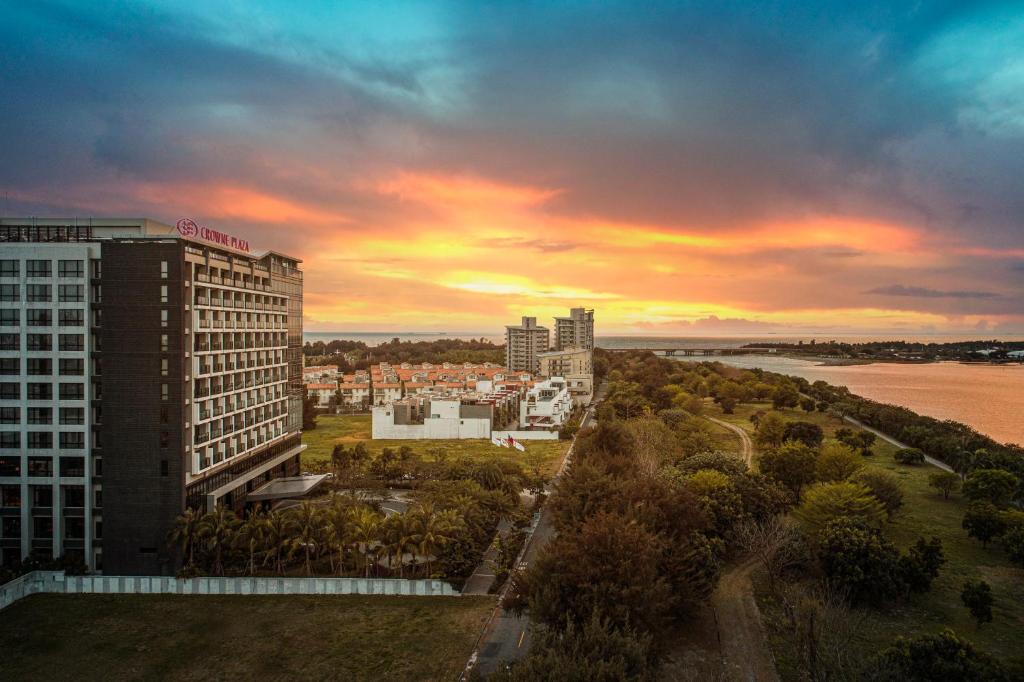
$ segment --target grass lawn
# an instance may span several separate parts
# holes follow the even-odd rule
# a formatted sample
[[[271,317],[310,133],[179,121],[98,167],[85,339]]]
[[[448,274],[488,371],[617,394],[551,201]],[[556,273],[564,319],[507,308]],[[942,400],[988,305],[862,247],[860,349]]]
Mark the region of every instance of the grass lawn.
[[[331,452],[335,444],[342,443],[350,446],[362,440],[372,455],[376,455],[385,448],[397,450],[405,445],[426,459],[432,459],[432,451],[443,448],[451,459],[466,457],[476,460],[500,458],[513,460],[529,465],[536,460],[548,477],[554,476],[570,441],[525,441],[526,452],[494,446],[489,440],[372,440],[371,435],[371,417],[367,415],[322,415],[317,418],[317,429],[303,432],[303,442],[309,446],[302,456],[304,467],[329,464]]]
[[[0,680],[212,680],[235,679],[452,680],[464,666],[494,600],[488,597],[280,596],[40,595],[31,596],[4,610],[0,623]]]
[[[873,449],[875,454],[863,460],[867,467],[885,469],[899,476],[904,486],[904,504],[902,512],[884,531],[904,551],[920,537],[939,537],[947,560],[929,593],[913,596],[907,604],[897,605],[886,611],[867,611],[867,625],[860,634],[858,644],[866,656],[889,644],[898,634],[910,636],[949,627],[974,642],[982,649],[1004,660],[1024,657],[1021,647],[1024,634],[1024,569],[1015,567],[996,545],[984,548],[960,527],[966,503],[957,493],[947,501],[927,484],[928,475],[939,470],[929,465],[909,466],[898,465],[892,457],[896,447],[879,439]],[[994,620],[978,629],[959,598],[964,580],[980,578],[991,584],[995,601],[993,610]],[[789,409],[781,411],[787,420],[811,421],[822,426],[827,437],[832,437],[837,427],[854,427],[824,413]],[[708,414],[742,426],[752,433],[754,428],[747,417],[759,409],[770,409],[770,404],[737,406],[735,415],[721,415],[718,406],[709,406]],[[771,625],[772,610],[769,605],[766,614]]]

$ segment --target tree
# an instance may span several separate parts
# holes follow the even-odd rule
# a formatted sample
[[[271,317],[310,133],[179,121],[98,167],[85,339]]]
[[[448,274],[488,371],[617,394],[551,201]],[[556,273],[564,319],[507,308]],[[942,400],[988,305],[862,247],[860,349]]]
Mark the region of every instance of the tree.
[[[187,508],[184,512],[177,517],[168,535],[168,543],[173,546],[180,546],[182,554],[185,558],[185,569],[191,569],[195,567],[195,550],[199,537],[201,516],[191,508]]]
[[[199,537],[203,539],[205,547],[213,556],[212,568],[214,575],[220,576],[225,574],[223,560],[225,550],[230,550],[234,537],[234,533],[240,522],[234,513],[222,505],[218,505],[214,511],[204,515],[199,524]]]
[[[820,447],[824,439],[824,435],[821,427],[813,423],[801,421],[790,422],[786,425],[783,437],[783,441],[795,441],[803,443],[811,448],[815,448]]]
[[[948,500],[951,493],[955,492],[960,489],[961,483],[960,477],[955,473],[947,471],[940,471],[929,475],[928,480],[929,485],[942,493],[944,499]]]
[[[1010,559],[1024,568],[1024,525],[1014,525],[1001,536],[1002,543]]]
[[[314,399],[309,395],[307,390],[303,387],[302,431],[310,431],[316,429],[316,412]]]
[[[799,500],[802,488],[816,479],[816,469],[817,453],[803,444],[790,442],[762,454],[758,461],[758,466],[761,472],[788,488],[794,494],[794,499]]]
[[[350,516],[351,532],[349,536],[350,540],[364,556],[365,577],[370,577],[371,556],[373,555],[376,544],[380,538],[382,528],[380,514],[365,506],[353,508]]]
[[[964,583],[961,595],[961,599],[965,606],[969,609],[979,629],[983,623],[993,621],[992,608],[994,602],[989,584],[983,580],[969,580]]]
[[[1006,529],[1005,523],[997,507],[990,502],[971,502],[966,511],[961,525],[967,531],[968,535],[980,541],[985,547],[992,539],[1001,535]]]
[[[844,480],[848,478],[864,466],[860,458],[847,446],[841,443],[830,442],[823,447],[816,460],[816,473],[818,481],[831,482]]]
[[[771,412],[762,416],[757,422],[754,439],[758,446],[763,449],[774,448],[782,445],[785,437],[786,422],[782,416],[775,412]]]
[[[642,415],[646,411],[651,409],[651,403],[643,396],[642,387],[639,383],[629,381],[611,381],[609,385],[604,404],[611,406],[618,418],[623,419],[628,419]]]
[[[891,542],[885,538],[877,528],[870,526],[861,519],[837,518],[825,524],[819,536],[819,555],[823,571],[829,584],[843,592],[853,604],[866,603],[877,603],[904,594],[907,588],[902,579],[899,552]]]
[[[295,542],[292,548],[293,552],[301,547],[303,551],[307,577],[312,574],[312,557],[319,554],[325,525],[321,508],[307,499],[301,503],[299,507],[291,509],[287,512],[289,527]]]
[[[246,551],[249,557],[247,567],[250,576],[254,576],[256,572],[256,555],[263,549],[266,535],[265,529],[266,519],[265,515],[259,511],[254,509],[248,515],[246,519],[239,527],[235,537],[235,546]]]
[[[1000,664],[993,658],[975,649],[969,641],[961,639],[952,630],[946,629],[937,634],[926,634],[911,638],[898,637],[893,645],[880,653],[869,679],[878,682],[934,682],[938,681],[977,682],[1009,682],[1010,678]]]
[[[862,469],[853,474],[848,480],[863,485],[869,489],[872,495],[884,505],[889,521],[893,519],[902,507],[903,503],[903,486],[899,478],[894,474],[886,470],[871,468],[873,469]]]
[[[775,595],[777,582],[786,569],[798,564],[802,558],[801,536],[797,527],[781,515],[775,515],[761,522],[752,521],[741,526],[737,536],[739,546],[758,560],[768,578],[770,591]]]
[[[799,393],[795,386],[789,382],[784,382],[777,386],[772,395],[772,402],[775,409],[789,408],[796,407],[800,399]]]
[[[863,485],[848,482],[820,483],[813,486],[806,491],[803,502],[793,514],[799,520],[812,536],[815,535],[836,519],[846,519],[857,520],[872,528],[880,528],[886,517],[885,511],[881,502],[871,494],[869,489]]]
[[[906,465],[918,465],[925,462],[925,456],[924,452],[916,448],[901,448],[895,452],[893,456],[896,462]]]
[[[876,440],[876,435],[873,433],[865,430],[858,433],[855,442],[855,448],[859,448],[860,452],[862,456],[870,456],[873,454],[871,449]]]
[[[275,572],[281,575],[284,571],[285,558],[291,554],[295,545],[295,541],[290,531],[290,519],[284,512],[272,511],[266,517],[265,532],[266,552],[264,557],[263,566],[272,561]]]
[[[1000,508],[1005,507],[1014,499],[1021,481],[1009,472],[998,469],[978,469],[971,472],[963,484],[963,495],[973,501],[986,501]]]
[[[941,542],[938,537],[932,537],[929,542],[920,537],[916,542],[900,560],[900,565],[903,579],[911,592],[923,593],[929,590],[932,582],[938,576],[941,566],[946,563]]]
[[[817,404],[813,398],[802,398],[800,401],[800,406],[804,411],[809,413],[815,411]]]

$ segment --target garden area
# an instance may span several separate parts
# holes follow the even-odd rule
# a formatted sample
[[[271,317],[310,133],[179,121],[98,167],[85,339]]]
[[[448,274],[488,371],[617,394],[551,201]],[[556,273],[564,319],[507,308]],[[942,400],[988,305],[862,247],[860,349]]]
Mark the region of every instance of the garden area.
[[[123,680],[334,679],[366,681],[455,680],[472,650],[482,624],[495,605],[491,598],[390,597],[384,596],[290,596],[40,595],[29,597],[4,610],[0,623],[0,680],[100,680],[114,682]]]

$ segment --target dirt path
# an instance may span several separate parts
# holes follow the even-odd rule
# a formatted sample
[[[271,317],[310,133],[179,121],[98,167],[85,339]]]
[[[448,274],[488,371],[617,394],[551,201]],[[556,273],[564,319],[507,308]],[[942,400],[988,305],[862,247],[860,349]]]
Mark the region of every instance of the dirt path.
[[[778,682],[778,677],[762,623],[761,616],[754,597],[751,576],[756,561],[752,559],[730,569],[723,575],[711,599],[716,618],[726,679],[748,682]]]
[[[728,422],[709,416],[704,417],[712,422],[729,430],[738,435],[741,441],[742,450],[741,455],[749,467],[752,467],[752,463],[754,448],[750,437],[744,429]]]

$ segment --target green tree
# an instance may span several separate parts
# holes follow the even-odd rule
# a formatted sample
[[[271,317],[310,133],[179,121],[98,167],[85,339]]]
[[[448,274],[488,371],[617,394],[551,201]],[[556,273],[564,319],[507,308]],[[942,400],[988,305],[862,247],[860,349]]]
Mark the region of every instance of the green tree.
[[[799,499],[803,487],[814,481],[816,477],[817,452],[801,443],[789,442],[777,448],[769,450],[761,455],[758,461],[758,467],[763,474],[777,481],[791,491],[795,499]]]
[[[233,543],[235,531],[240,523],[234,512],[219,504],[214,511],[204,515],[200,522],[198,535],[203,541],[205,547],[213,556],[212,570],[215,575],[220,576],[224,575],[224,553],[230,550]]]
[[[881,502],[871,494],[866,486],[849,482],[837,482],[833,483],[820,483],[811,487],[805,492],[802,504],[793,513],[812,537],[836,519],[849,519],[861,521],[866,525],[875,528],[880,528],[886,517],[885,509]]]
[[[903,579],[911,592],[923,593],[929,590],[934,579],[938,577],[940,569],[946,562],[941,542],[938,537],[932,537],[929,542],[919,537],[914,545],[910,547],[907,554],[900,557],[900,565]]]
[[[284,573],[285,558],[290,556],[295,546],[295,540],[291,533],[289,516],[285,512],[272,511],[267,514],[265,528],[265,535],[266,548],[263,565],[272,562],[275,572],[280,575]]]
[[[816,460],[816,471],[817,479],[824,482],[842,481],[850,477],[865,465],[856,453],[843,443],[831,442],[823,447]]]
[[[893,645],[880,653],[869,679],[876,682],[935,682],[939,681],[960,682],[1009,682],[1010,678],[1004,669],[995,659],[975,649],[969,641],[960,638],[952,631],[947,629],[937,634],[926,634],[911,638],[898,637]]]
[[[983,502],[973,502],[969,504],[962,522],[962,527],[967,531],[968,535],[980,541],[985,547],[993,539],[1001,535],[1007,528],[998,508],[990,502]]]
[[[929,475],[928,480],[929,485],[942,493],[944,499],[948,500],[951,494],[960,489],[961,483],[961,479],[956,473],[945,471],[940,471]]]
[[[979,628],[984,623],[992,621],[993,617],[992,612],[993,600],[991,588],[988,583],[982,580],[967,580],[963,585],[961,596],[964,605],[969,609]]]
[[[973,501],[986,501],[1000,508],[1005,507],[1014,499],[1021,481],[1009,472],[998,469],[978,469],[971,472],[963,484],[963,495]]]
[[[754,439],[758,446],[763,449],[775,448],[781,445],[785,439],[786,421],[782,416],[775,412],[771,412],[762,416],[757,422]]]
[[[235,538],[235,546],[248,554],[247,570],[250,576],[255,576],[257,566],[256,555],[263,550],[266,537],[266,516],[261,512],[255,509],[250,512],[245,520],[238,528]]]
[[[294,539],[293,551],[302,547],[307,576],[312,575],[312,559],[319,554],[324,533],[325,522],[321,507],[306,499],[297,507],[288,510],[287,514],[288,522],[288,527]]]
[[[809,413],[815,411],[817,405],[813,398],[802,398],[800,401],[800,406],[804,411]]]
[[[820,447],[824,439],[824,435],[821,427],[813,423],[801,421],[790,422],[786,425],[783,437],[783,441],[795,441],[803,443],[809,447],[814,448]]]
[[[860,519],[846,518],[836,518],[825,525],[819,535],[819,556],[823,571],[829,584],[847,596],[852,603],[878,603],[904,594],[907,588],[902,579],[899,552],[891,542],[884,537],[878,529],[869,525]]]
[[[908,465],[918,465],[925,462],[925,456],[924,452],[916,448],[903,448],[896,451],[893,456],[895,461],[901,464]]]
[[[1017,564],[1024,567],[1024,525],[1014,525],[1002,535],[1001,541],[1010,559]]]
[[[898,476],[890,472],[880,469],[873,468],[869,469],[862,469],[856,472],[848,479],[852,482],[866,486],[874,497],[880,501],[885,508],[888,517],[891,521],[903,506],[903,486]]]
[[[193,569],[195,565],[195,552],[196,546],[199,541],[201,516],[191,508],[187,508],[184,512],[177,517],[168,535],[168,543],[172,546],[179,546],[185,561],[185,569]]]
[[[380,514],[366,506],[360,506],[352,509],[350,516],[350,530],[349,539],[364,558],[365,577],[370,577],[372,558],[376,553],[377,544],[381,537],[382,521]]]
[[[777,386],[772,395],[772,401],[774,409],[791,408],[798,406],[800,398],[797,388],[791,382],[784,382]]]

